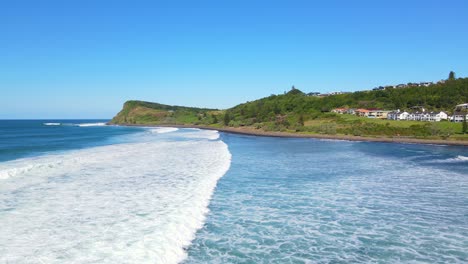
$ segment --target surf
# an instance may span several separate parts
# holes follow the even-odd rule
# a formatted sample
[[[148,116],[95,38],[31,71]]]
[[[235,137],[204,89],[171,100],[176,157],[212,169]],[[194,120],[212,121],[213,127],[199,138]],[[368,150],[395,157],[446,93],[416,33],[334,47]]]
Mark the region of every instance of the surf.
[[[203,226],[211,197],[218,181],[230,167],[231,155],[226,144],[215,136],[216,131],[191,130],[185,133],[178,133],[177,137],[186,137],[186,140],[158,139],[158,133],[152,138],[145,134],[144,141],[111,145],[11,161],[0,164],[0,225],[0,262],[20,262],[29,261],[41,263],[86,262],[113,263],[179,263],[187,257],[186,249],[194,238],[196,231]]]

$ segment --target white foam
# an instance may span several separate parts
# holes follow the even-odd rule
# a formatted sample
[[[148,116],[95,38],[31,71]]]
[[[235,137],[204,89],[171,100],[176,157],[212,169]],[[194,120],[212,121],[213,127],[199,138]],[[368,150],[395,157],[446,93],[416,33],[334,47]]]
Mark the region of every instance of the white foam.
[[[83,127],[101,126],[105,126],[107,124],[103,122],[99,122],[97,123],[86,123],[76,124],[76,126]]]
[[[460,155],[458,155],[458,156],[454,158],[450,158],[441,160],[437,160],[431,161],[429,162],[442,163],[455,163],[464,162],[468,162],[468,157]]]
[[[209,134],[204,136],[204,131],[192,131],[189,136],[199,133],[197,140],[171,141],[151,141],[98,147],[57,155],[49,155],[37,158],[25,159],[0,164],[2,178],[0,187],[0,262],[10,263],[178,263],[186,257],[184,249],[191,243],[197,230],[203,226],[210,198],[218,180],[229,169],[231,156],[226,145]]]
[[[216,130],[204,130],[196,128],[192,129],[189,129],[190,132],[184,133],[184,136],[188,138],[199,139],[197,138],[206,139],[215,140],[219,138],[220,135],[218,131]]]
[[[179,130],[178,128],[170,127],[156,127],[158,128],[153,128],[149,130],[153,133],[157,133],[158,134],[174,132]]]
[[[468,161],[468,157],[460,155],[456,156],[458,157],[452,158],[445,160],[447,162],[466,162]]]
[[[62,124],[60,123],[43,123],[43,125],[48,126],[59,126]]]
[[[468,161],[468,157],[460,155],[459,156],[458,155],[456,159],[462,161]]]

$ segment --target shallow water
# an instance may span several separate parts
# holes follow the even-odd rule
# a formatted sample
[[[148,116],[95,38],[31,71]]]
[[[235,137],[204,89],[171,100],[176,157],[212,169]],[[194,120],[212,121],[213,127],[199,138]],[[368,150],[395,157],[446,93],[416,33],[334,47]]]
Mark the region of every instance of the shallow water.
[[[468,148],[460,147],[305,139],[271,138],[236,135],[196,129],[118,127],[103,126],[102,121],[90,120],[49,120],[45,121],[0,121],[0,263],[315,263],[468,263]]]
[[[195,240],[189,250],[189,258],[183,263],[348,263],[365,262],[392,263],[411,262],[434,263],[467,263],[468,256],[468,150],[462,147],[429,146],[421,145],[316,140],[312,139],[286,139],[225,135],[221,138],[227,143],[233,156],[231,170],[219,181],[217,189],[209,207],[211,212],[203,229],[198,232]]]

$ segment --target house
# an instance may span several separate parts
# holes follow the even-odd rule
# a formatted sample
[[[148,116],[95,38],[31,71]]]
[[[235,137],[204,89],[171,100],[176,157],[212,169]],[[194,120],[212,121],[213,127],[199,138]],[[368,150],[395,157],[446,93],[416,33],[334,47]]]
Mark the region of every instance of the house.
[[[468,120],[468,103],[466,103],[462,104],[456,105],[454,112],[450,119],[450,121],[455,122],[462,122]]]
[[[423,86],[427,87],[434,84],[433,82],[422,82],[421,81],[420,86]]]
[[[418,121],[435,122],[439,122],[442,120],[446,120],[448,119],[448,115],[444,112],[441,111],[437,112],[415,111],[417,112],[410,112],[405,120]]]
[[[340,114],[344,114],[346,113],[348,109],[346,108],[336,108],[331,111],[332,112]]]
[[[347,110],[346,113],[347,114],[352,114],[352,115],[356,114],[356,109],[351,108]]]
[[[414,121],[421,121],[422,114],[425,112],[414,111],[416,112],[409,112],[409,115],[407,116],[407,120]]]
[[[387,119],[392,120],[407,120],[409,113],[405,111],[401,112],[399,109],[396,111],[392,111],[387,114]]]
[[[466,103],[462,104],[456,105],[455,111],[457,111],[468,110],[468,103]]]
[[[359,116],[367,117],[368,116],[370,111],[366,109],[357,109],[356,111],[355,109],[355,114]]]
[[[453,122],[465,122],[463,121],[468,120],[468,114],[461,112],[456,112],[451,116],[450,121]]]
[[[432,112],[428,113],[429,115],[429,120],[426,121],[435,122],[440,122],[442,120],[446,120],[448,119],[448,115],[444,112],[440,111],[441,112]]]
[[[381,118],[386,119],[388,114],[391,111],[387,111],[379,109],[368,109],[369,112],[368,113],[367,117],[370,118]]]

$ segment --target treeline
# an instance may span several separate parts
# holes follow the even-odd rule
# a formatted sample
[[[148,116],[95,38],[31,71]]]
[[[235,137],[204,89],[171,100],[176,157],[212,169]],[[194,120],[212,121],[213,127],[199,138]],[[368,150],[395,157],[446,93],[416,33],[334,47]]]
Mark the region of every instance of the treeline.
[[[293,87],[288,93],[281,95],[274,95],[251,102],[244,103],[227,110],[228,114],[235,118],[250,121],[247,123],[269,121],[279,115],[283,115],[292,113],[300,115],[318,115],[321,113],[328,112],[337,107],[362,108],[401,109],[408,109],[414,106],[422,106],[429,110],[437,110],[452,111],[457,104],[468,102],[468,78],[460,78],[424,87],[413,87],[397,89],[390,89],[374,91],[361,91],[348,94],[333,95],[322,98],[312,96],[308,96],[301,91]]]

